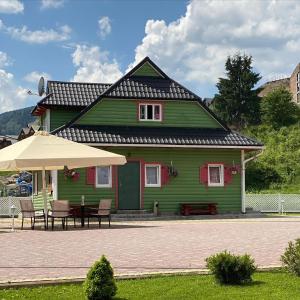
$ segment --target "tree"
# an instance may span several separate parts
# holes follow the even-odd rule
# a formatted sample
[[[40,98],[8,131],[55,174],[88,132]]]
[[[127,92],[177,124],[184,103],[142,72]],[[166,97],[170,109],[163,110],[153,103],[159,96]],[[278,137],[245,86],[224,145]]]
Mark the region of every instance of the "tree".
[[[293,102],[291,93],[283,87],[280,87],[271,92],[264,97],[261,103],[261,107],[262,121],[267,124],[272,126],[273,128],[278,129],[281,127],[291,125],[297,122],[300,115],[300,110],[296,103]]]
[[[217,85],[219,92],[214,98],[214,112],[230,126],[236,129],[240,129],[252,124],[258,124],[260,121],[260,99],[258,95],[261,89],[254,89],[255,86],[261,78],[259,74],[254,72],[252,66],[252,57],[250,56],[237,54],[232,57],[228,56],[225,66],[227,78],[219,78]]]
[[[291,193],[300,193],[300,187],[300,126],[297,124],[286,127],[282,127],[279,129],[274,129],[271,125],[263,124],[258,126],[251,126],[244,130],[243,133],[264,143],[265,149],[262,155],[258,159],[247,164],[246,177],[246,187],[247,191],[268,190],[277,190],[288,191]]]
[[[109,262],[103,254],[101,259],[94,264],[90,269],[88,273],[84,284],[85,288],[86,295],[88,300],[104,300],[113,299],[111,298],[116,295],[117,289],[116,283],[114,277],[113,270]]]

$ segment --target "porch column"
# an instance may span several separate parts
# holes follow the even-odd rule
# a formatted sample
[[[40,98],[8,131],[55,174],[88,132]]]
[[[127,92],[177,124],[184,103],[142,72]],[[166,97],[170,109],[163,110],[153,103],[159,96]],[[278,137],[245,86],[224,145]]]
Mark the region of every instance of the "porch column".
[[[58,200],[58,171],[56,170],[52,170],[51,173],[51,179],[53,195],[53,200]]]

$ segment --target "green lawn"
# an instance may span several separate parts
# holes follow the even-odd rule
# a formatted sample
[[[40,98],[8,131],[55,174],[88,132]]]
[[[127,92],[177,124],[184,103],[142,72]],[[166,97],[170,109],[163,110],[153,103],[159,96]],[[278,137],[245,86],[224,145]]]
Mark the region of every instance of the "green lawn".
[[[253,283],[245,286],[221,286],[215,283],[214,278],[209,275],[196,275],[180,276],[158,277],[149,279],[123,280],[117,282],[118,286],[118,293],[116,299],[141,299],[145,300],[150,299],[218,299],[226,300],[239,299],[300,299],[300,277],[296,277],[282,272],[259,272],[255,274]],[[0,299],[29,299],[33,300],[38,299],[47,299],[51,300],[60,299],[70,299],[74,300],[79,299],[84,299],[84,293],[81,285],[75,284],[73,285],[63,285],[42,287],[0,290]]]

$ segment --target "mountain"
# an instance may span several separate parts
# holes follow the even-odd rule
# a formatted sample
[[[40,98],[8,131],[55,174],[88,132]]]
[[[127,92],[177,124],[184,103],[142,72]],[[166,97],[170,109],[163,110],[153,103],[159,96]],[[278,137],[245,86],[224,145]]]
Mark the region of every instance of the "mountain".
[[[31,113],[33,107],[27,107],[25,108],[7,112],[0,114],[0,135],[18,135],[23,127],[26,127],[28,123],[33,123],[36,119],[36,117],[32,116]]]

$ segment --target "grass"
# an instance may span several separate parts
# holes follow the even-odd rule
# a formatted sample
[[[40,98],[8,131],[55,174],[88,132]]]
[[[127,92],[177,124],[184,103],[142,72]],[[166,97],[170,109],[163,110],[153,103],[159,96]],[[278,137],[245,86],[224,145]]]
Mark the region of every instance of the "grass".
[[[265,215],[270,216],[274,216],[278,217],[278,216],[282,217],[286,216],[291,217],[296,217],[300,216],[300,213],[282,213],[284,214],[278,213],[264,213]]]
[[[224,286],[217,284],[211,275],[191,275],[179,276],[157,277],[148,279],[122,280],[117,282],[118,288],[118,292],[115,299],[123,300],[128,299],[141,299],[145,300],[156,299],[170,299],[174,300],[178,299],[220,299],[224,300],[239,299],[273,299],[300,299],[300,278],[283,272],[259,272],[254,275],[254,281],[250,284],[243,286]],[[61,299],[70,300],[85,299],[82,285],[78,284],[72,284],[68,285],[61,285],[41,287],[13,289],[0,290],[0,300],[8,299],[55,300]]]

